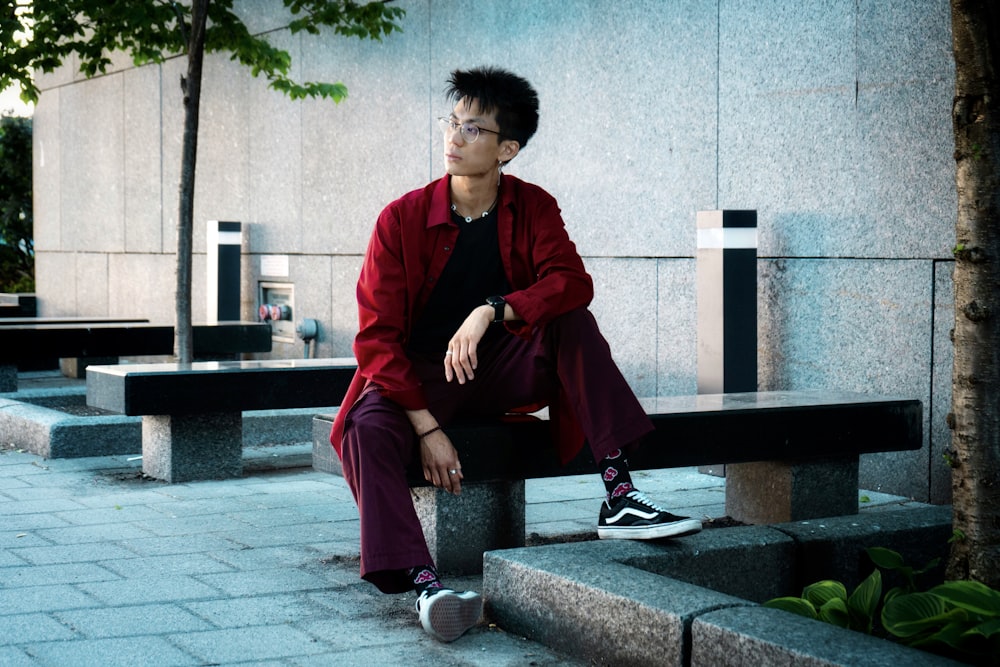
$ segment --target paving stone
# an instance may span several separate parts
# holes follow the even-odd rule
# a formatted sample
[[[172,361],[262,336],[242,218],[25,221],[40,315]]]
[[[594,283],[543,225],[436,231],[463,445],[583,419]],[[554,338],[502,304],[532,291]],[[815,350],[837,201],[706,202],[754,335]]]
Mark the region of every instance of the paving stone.
[[[214,629],[211,624],[178,606],[172,605],[140,605],[136,606],[110,607],[58,612],[54,614],[61,622],[86,637],[91,639],[199,631]]]
[[[10,567],[0,569],[0,587],[19,587],[42,586],[71,583],[98,582],[117,579],[115,574],[96,564],[90,563],[68,563],[56,565],[21,567]]]
[[[39,535],[45,539],[57,544],[80,544],[103,541],[113,541],[151,536],[151,533],[135,524],[123,523],[113,523],[48,529],[37,531]]]
[[[231,599],[184,603],[183,607],[201,618],[205,619],[218,628],[236,628],[249,626],[299,624],[313,620],[331,625],[330,611],[304,594],[279,594],[270,596],[257,596],[238,605],[234,605]]]
[[[332,588],[331,582],[324,578],[294,569],[283,568],[277,569],[202,575],[198,579],[222,591],[228,596],[237,597],[295,591],[321,590]]]
[[[12,638],[19,644],[45,640],[69,640],[77,636],[72,629],[60,623],[48,614],[34,613],[36,614],[17,615],[0,617],[3,625],[5,635]]]
[[[269,659],[317,654],[327,649],[324,645],[300,630],[286,626],[259,626],[249,628],[227,629],[170,636],[169,640],[209,664],[222,664],[240,661]]]
[[[130,538],[118,541],[121,545],[142,556],[153,556],[207,552],[219,552],[241,548],[231,541],[219,536],[207,534],[178,536]]]
[[[146,637],[114,638],[63,642],[32,643],[24,646],[25,650],[36,656],[37,664],[58,666],[65,665],[99,665],[103,667],[134,667],[138,665],[160,664],[181,667],[205,664],[201,660],[186,653],[160,636]]]
[[[53,585],[49,586],[35,586],[12,588],[0,588],[0,617],[15,614],[23,614],[37,612],[49,612],[70,609],[98,607],[101,603],[75,587],[70,585]]]
[[[38,565],[48,565],[60,563],[89,562],[103,561],[113,559],[135,559],[135,554],[113,543],[97,542],[81,544],[23,548],[11,550],[19,557],[30,563]]]
[[[37,667],[38,663],[20,648],[13,646],[0,646],[0,663],[6,667]]]
[[[121,506],[112,504],[102,508],[77,510],[70,512],[61,512],[57,514],[58,518],[65,520],[68,524],[81,525],[108,524],[119,524],[129,522],[135,522],[150,519],[160,518],[164,515],[154,507],[142,506]]]
[[[78,585],[81,589],[108,605],[112,606],[158,602],[173,602],[189,600],[214,599],[223,596],[218,590],[189,576],[173,576],[171,577],[149,578],[86,583]]]
[[[111,571],[130,579],[156,578],[179,575],[197,575],[227,572],[231,572],[233,568],[218,560],[202,554],[180,554],[160,556],[135,557],[135,554],[115,560],[102,561],[102,565]]]

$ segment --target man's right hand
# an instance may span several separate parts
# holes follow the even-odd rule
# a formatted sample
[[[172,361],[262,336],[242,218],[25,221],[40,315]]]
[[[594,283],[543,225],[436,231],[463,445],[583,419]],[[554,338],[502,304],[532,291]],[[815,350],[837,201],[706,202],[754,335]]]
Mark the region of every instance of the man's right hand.
[[[425,479],[433,485],[455,495],[459,495],[461,491],[461,484],[463,477],[460,463],[457,452],[447,435],[440,429],[420,439],[420,448],[423,470]]]

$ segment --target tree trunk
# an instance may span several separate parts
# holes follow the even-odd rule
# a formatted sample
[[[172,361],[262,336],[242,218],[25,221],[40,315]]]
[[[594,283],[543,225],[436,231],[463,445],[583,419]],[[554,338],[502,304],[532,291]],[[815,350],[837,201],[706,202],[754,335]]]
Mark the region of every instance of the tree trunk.
[[[951,462],[955,536],[946,576],[950,579],[972,579],[1000,589],[1000,362],[1000,231],[997,226],[1000,209],[1000,81],[997,70],[1000,65],[1000,4],[993,0],[951,0],[956,89],[953,107],[958,211],[957,215],[954,277],[955,297],[954,355],[952,413],[948,416],[952,432]]]
[[[175,332],[175,354],[179,363],[190,363],[193,358],[193,340],[191,296],[192,292],[193,216],[202,71],[208,5],[211,0],[194,0],[191,9],[191,23],[188,39],[188,66],[186,76],[182,79],[183,99],[185,108],[177,230],[176,318]]]

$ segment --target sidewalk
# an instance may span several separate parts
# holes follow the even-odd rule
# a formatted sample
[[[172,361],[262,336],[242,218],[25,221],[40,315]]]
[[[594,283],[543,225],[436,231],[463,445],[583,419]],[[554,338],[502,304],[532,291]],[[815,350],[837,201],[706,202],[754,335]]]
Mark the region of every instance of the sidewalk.
[[[423,633],[413,609],[414,594],[386,596],[358,578],[358,524],[356,507],[342,478],[304,468],[281,468],[307,460],[312,445],[250,449],[244,478],[170,485],[141,478],[141,462],[125,457],[47,460],[0,445],[0,665],[366,665],[563,665],[584,664],[484,623],[452,644],[441,644]],[[596,475],[527,482],[527,532],[529,545],[593,536],[603,487]],[[724,480],[689,469],[635,473],[636,485],[673,511],[703,518],[724,516]],[[452,587],[482,590],[479,576],[445,580]],[[898,497],[868,493],[872,510],[902,502]]]

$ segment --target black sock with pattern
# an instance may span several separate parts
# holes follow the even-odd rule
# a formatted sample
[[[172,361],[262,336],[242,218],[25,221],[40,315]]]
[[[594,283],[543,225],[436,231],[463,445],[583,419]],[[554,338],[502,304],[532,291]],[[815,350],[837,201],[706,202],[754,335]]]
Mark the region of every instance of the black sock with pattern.
[[[443,586],[439,579],[434,567],[430,565],[415,566],[408,571],[408,575],[414,584],[414,589],[418,595],[429,589],[442,588]]]
[[[607,497],[609,504],[615,499],[634,489],[627,460],[622,449],[611,452],[608,456],[598,463],[599,470],[605,485]]]

